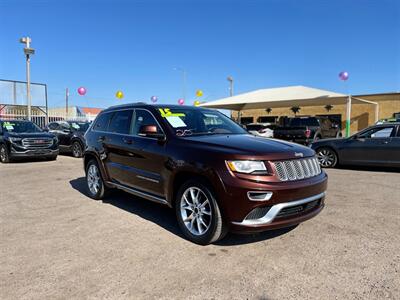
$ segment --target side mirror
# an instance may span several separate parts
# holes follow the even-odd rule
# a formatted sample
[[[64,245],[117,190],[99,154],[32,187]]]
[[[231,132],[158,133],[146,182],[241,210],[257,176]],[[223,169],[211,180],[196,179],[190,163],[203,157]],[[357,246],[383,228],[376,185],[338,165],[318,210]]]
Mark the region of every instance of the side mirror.
[[[165,135],[162,133],[158,132],[158,129],[156,125],[144,125],[140,127],[138,135],[146,137],[155,138],[162,140],[165,139]]]

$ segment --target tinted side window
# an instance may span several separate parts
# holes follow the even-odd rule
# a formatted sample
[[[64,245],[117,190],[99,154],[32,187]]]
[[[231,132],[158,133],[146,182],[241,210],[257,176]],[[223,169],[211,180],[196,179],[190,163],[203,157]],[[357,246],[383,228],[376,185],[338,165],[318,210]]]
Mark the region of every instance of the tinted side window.
[[[93,127],[93,130],[102,131],[107,131],[108,125],[110,121],[111,115],[112,117],[112,113],[102,113],[97,119]]]
[[[149,125],[156,125],[157,127],[158,132],[162,132],[157,122],[151,113],[146,110],[137,109],[136,111],[135,109],[135,120],[134,124],[133,133],[134,135],[138,135],[139,131],[142,126]]]
[[[395,136],[400,138],[400,125],[397,130],[397,136]]]
[[[390,137],[394,129],[394,127],[379,127],[381,128],[376,128],[369,130],[359,136],[362,138],[385,138]]]
[[[119,111],[115,112],[111,120],[108,131],[113,133],[128,134],[130,133],[130,131],[132,116],[133,111],[131,110],[126,110],[122,111]]]
[[[59,127],[58,123],[50,123],[48,126],[49,129],[52,130],[58,130],[59,128]]]

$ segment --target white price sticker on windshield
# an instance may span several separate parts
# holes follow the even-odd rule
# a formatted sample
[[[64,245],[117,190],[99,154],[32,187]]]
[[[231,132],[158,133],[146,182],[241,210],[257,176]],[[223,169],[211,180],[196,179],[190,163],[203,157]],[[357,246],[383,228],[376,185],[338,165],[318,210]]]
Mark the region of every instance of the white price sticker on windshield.
[[[12,130],[15,128],[11,125],[5,125],[5,128],[8,130]]]
[[[183,127],[187,127],[187,126],[181,118],[177,116],[165,116],[166,120],[169,122],[172,127],[176,128]]]

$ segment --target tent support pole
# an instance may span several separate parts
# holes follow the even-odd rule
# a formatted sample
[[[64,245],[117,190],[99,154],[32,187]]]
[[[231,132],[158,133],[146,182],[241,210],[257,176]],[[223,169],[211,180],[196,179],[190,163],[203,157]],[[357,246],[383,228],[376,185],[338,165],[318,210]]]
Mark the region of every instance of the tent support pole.
[[[349,137],[351,133],[350,127],[351,125],[351,95],[348,96],[347,104],[346,121],[346,137]]]

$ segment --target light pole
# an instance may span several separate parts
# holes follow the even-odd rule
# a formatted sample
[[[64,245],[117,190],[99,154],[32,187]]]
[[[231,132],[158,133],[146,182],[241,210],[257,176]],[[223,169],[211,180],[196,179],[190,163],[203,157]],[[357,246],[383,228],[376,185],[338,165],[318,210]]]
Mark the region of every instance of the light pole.
[[[227,79],[229,81],[230,85],[229,89],[231,98],[233,95],[233,78],[232,76],[228,76]]]
[[[26,56],[26,68],[27,88],[27,104],[28,108],[27,113],[28,120],[31,121],[31,102],[30,83],[30,55],[33,55],[36,51],[32,48],[30,48],[31,38],[29,37],[24,37],[20,39],[20,43],[21,43],[25,44],[24,53]]]
[[[178,67],[173,68],[175,69],[173,70],[182,72],[182,93],[184,101],[186,100],[186,74],[187,74],[185,69]]]

